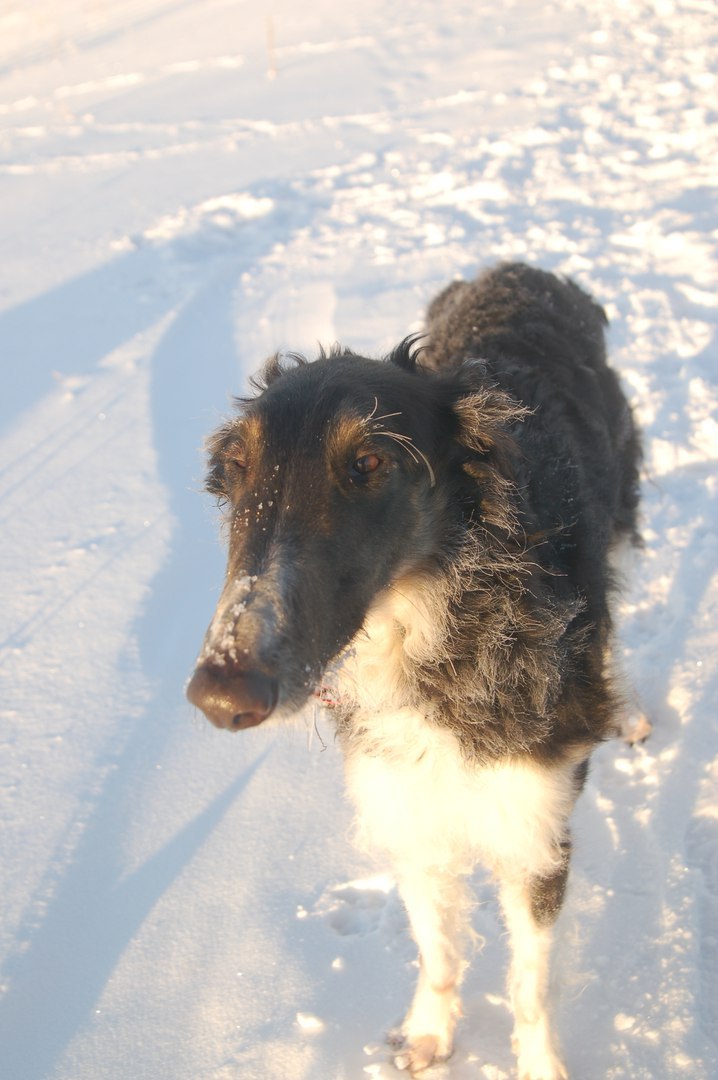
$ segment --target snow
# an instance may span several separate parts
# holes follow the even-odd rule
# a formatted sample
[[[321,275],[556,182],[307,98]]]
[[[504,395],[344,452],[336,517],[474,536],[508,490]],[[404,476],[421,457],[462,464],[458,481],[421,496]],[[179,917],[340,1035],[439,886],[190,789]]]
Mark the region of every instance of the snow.
[[[715,358],[718,293],[716,56],[718,28],[713,0],[515,0],[511,3],[348,0],[344,3],[132,0],[117,6],[90,0],[8,0],[0,14],[1,427],[0,840],[0,1073],[12,1080],[350,1080],[397,1077],[382,1040],[409,1002],[415,954],[391,878],[355,852],[332,727],[311,711],[292,728],[228,736],[195,717],[182,692],[223,580],[217,516],[202,489],[201,443],[267,353],[339,341],[378,356],[420,325],[426,301],[447,281],[503,258],[522,258],[574,276],[605,304],[612,319],[611,350],[645,432],[644,549],[630,571],[623,602],[623,659],[656,730],[643,747],[603,746],[579,806],[561,1027],[570,1073],[585,1080],[701,1080],[718,1075],[718,574],[718,377]],[[455,1055],[434,1077],[502,1079],[514,1075],[503,977],[506,947],[490,882],[478,878],[475,955]]]

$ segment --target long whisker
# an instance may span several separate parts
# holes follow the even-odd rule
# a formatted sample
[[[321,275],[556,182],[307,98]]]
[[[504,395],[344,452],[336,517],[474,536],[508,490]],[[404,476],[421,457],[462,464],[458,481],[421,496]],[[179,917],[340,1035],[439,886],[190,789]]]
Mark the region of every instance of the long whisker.
[[[399,416],[403,414],[399,411],[387,414],[383,414],[382,416],[374,417],[374,420],[378,422],[378,421]]]
[[[427,469],[430,479],[430,484],[433,489],[436,485],[436,477],[433,469],[429,461],[422,451],[415,445],[409,436],[396,432],[384,430],[384,425],[380,421],[403,415],[400,411],[377,416],[378,404],[378,399],[375,395],[373,408],[366,418],[366,422],[373,421],[373,426],[379,434],[385,435],[395,441],[402,446],[417,464],[422,461]]]
[[[436,486],[436,477],[433,469],[429,461],[422,451],[414,444],[410,437],[399,433],[388,431],[382,431],[381,434],[393,439],[398,445],[402,446],[413,460],[418,464],[420,460],[424,463],[428,472],[430,480],[430,484],[432,488]]]
[[[375,394],[374,399],[374,404],[372,410],[365,418],[367,421],[372,420],[376,422],[390,418],[391,418],[403,415],[400,411],[384,414],[380,416],[375,416],[378,408],[378,398]]]

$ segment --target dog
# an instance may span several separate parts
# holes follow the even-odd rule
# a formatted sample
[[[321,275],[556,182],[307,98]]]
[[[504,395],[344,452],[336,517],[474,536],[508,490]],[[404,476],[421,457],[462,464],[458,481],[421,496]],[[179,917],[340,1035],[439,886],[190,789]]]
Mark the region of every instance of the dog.
[[[229,549],[226,582],[187,690],[190,701],[221,729],[245,729],[294,714],[316,695],[333,711],[362,844],[391,860],[421,958],[417,989],[394,1051],[396,1065],[414,1075],[451,1055],[470,923],[469,874],[481,862],[496,879],[511,946],[509,984],[519,1076],[524,1080],[560,1080],[566,1073],[552,1019],[554,926],[564,898],[571,851],[569,815],[584,784],[592,748],[615,733],[621,704],[611,673],[613,582],[609,557],[622,539],[636,542],[640,438],[616,375],[606,362],[604,311],[574,282],[522,264],[501,264],[470,282],[454,281],[429,306],[425,338],[408,337],[384,360],[369,359],[337,346],[310,362],[298,354],[272,357],[235,415],[210,438],[207,488],[225,507]]]

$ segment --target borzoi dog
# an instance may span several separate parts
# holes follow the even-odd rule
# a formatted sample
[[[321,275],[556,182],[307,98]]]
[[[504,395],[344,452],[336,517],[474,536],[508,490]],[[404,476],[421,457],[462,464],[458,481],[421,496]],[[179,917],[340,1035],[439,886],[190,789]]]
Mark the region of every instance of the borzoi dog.
[[[298,355],[271,358],[236,415],[210,439],[208,488],[226,507],[229,544],[227,579],[188,689],[189,699],[217,726],[235,731],[292,715],[316,694],[333,709],[362,842],[391,860],[420,954],[420,976],[394,1061],[413,1075],[451,1054],[469,924],[468,876],[480,861],[496,878],[511,944],[510,988],[519,1076],[528,1080],[556,1080],[567,1076],[552,1023],[552,930],[564,898],[571,848],[568,819],[586,778],[591,748],[615,732],[619,704],[610,677],[612,584],[608,556],[621,537],[636,539],[639,442],[632,415],[604,352],[605,313],[573,282],[514,263],[446,288],[429,307],[426,344],[409,337],[382,362],[336,347],[309,363]]]

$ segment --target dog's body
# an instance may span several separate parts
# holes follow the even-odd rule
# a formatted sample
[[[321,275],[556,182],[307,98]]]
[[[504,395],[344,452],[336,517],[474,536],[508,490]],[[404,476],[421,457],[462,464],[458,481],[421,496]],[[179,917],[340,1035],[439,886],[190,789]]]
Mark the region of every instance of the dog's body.
[[[616,728],[617,705],[608,675],[611,638],[609,552],[621,537],[635,538],[639,447],[629,408],[604,357],[604,313],[576,285],[524,266],[508,265],[445,290],[429,308],[428,345],[419,355],[409,340],[381,363],[336,350],[310,364],[297,357],[268,362],[257,396],[211,439],[209,489],[228,504],[230,530],[228,578],[187,693],[219,727],[241,728],[290,715],[317,692],[333,705],[363,843],[391,856],[420,952],[421,976],[395,1061],[413,1074],[451,1053],[470,904],[465,880],[478,861],[492,869],[513,945],[510,984],[520,1077],[535,1080],[565,1078],[549,1015],[552,928],[562,903],[570,858],[569,815],[585,780],[589,753]]]

